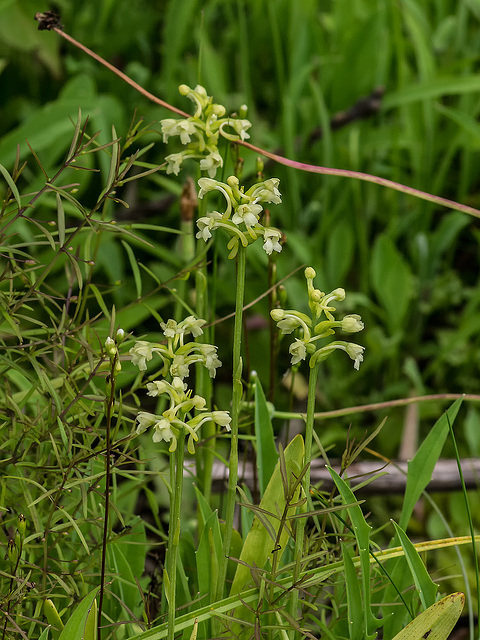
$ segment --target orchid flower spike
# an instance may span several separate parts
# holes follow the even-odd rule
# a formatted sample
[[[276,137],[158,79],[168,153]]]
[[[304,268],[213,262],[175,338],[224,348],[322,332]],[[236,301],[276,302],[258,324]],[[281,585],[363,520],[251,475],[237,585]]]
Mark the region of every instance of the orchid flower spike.
[[[307,267],[304,272],[307,284],[308,305],[310,309],[310,315],[294,310],[287,310],[276,308],[271,311],[271,316],[283,334],[299,333],[289,348],[292,365],[296,365],[309,357],[309,366],[314,367],[336,350],[343,350],[354,362],[354,368],[358,370],[363,359],[364,347],[354,343],[342,341],[334,341],[319,347],[317,343],[331,335],[338,329],[346,333],[355,333],[363,330],[364,324],[358,314],[348,314],[340,320],[336,320],[334,315],[336,308],[332,303],[344,300],[346,294],[343,288],[337,288],[327,294],[315,288],[314,281],[316,274],[312,267]]]

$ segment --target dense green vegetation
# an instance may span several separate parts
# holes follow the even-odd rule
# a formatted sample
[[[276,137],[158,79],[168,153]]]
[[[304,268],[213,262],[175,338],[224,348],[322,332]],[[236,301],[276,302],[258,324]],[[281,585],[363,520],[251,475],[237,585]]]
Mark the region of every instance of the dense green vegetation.
[[[209,609],[255,624],[255,616],[228,599],[244,595],[243,607],[253,606],[265,637],[295,636],[296,595],[279,604],[289,617],[277,613],[277,585],[300,575],[293,562],[300,543],[289,518],[301,492],[280,471],[272,435],[285,447],[291,439],[287,417],[306,413],[309,367],[303,362],[291,368],[288,336],[280,336],[268,313],[273,306],[309,313],[303,267],[315,267],[315,285],[325,292],[345,288],[336,313],[361,315],[365,328],[354,340],[366,348],[359,371],[343,353],[321,362],[313,402],[317,413],[312,456],[349,461],[353,448],[389,417],[361,456],[395,459],[408,438],[411,457],[420,448],[403,498],[371,497],[364,506],[338,511],[339,497],[316,490],[305,509],[317,512],[306,522],[303,570],[309,570],[300,625],[315,637],[359,638],[376,632],[375,616],[396,612],[383,631],[391,639],[413,615],[432,604],[437,593],[415,560],[384,563],[407,604],[388,608],[399,597],[383,573],[368,560],[368,545],[407,544],[388,522],[392,516],[407,533],[424,540],[471,534],[478,525],[478,496],[469,493],[469,510],[458,493],[440,496],[412,514],[437,457],[455,457],[454,429],[459,458],[480,456],[478,389],[480,308],[477,157],[479,145],[479,8],[474,1],[428,0],[319,2],[315,0],[208,0],[57,2],[64,30],[165,102],[191,114],[194,108],[177,87],[200,85],[231,114],[248,105],[250,143],[291,160],[374,175],[471,207],[470,214],[367,181],[305,172],[265,158],[261,177],[256,152],[219,138],[225,166],[214,177],[223,183],[235,172],[247,187],[273,176],[280,179],[281,203],[268,205],[270,224],[284,233],[282,253],[268,256],[257,241],[246,252],[242,355],[244,391],[240,412],[240,460],[258,456],[259,477],[238,496],[273,512],[284,499],[287,514],[281,528],[292,542],[270,584],[259,580],[268,596],[245,590],[205,592],[221,566],[229,499],[210,488],[212,459],[228,463],[231,442],[225,430],[204,428],[195,449],[197,487],[185,481],[176,597],[189,639],[195,617],[200,616],[199,639],[222,633],[221,618],[210,619]],[[195,315],[206,319],[204,342],[216,345],[222,365],[213,382],[197,368],[190,382],[213,410],[231,411],[236,339],[232,314],[238,306],[238,268],[220,234],[205,248],[181,191],[201,176],[197,162],[185,161],[178,176],[165,173],[165,156],[182,150],[179,141],[163,142],[160,120],[177,116],[153,103],[54,31],[38,31],[33,15],[46,9],[32,0],[0,1],[0,150],[2,211],[0,221],[0,422],[0,515],[5,533],[0,638],[39,637],[47,620],[55,627],[55,608],[65,624],[79,600],[101,584],[104,638],[130,638],[165,622],[168,593],[163,568],[169,531],[176,457],[146,434],[135,435],[136,413],[166,409],[144,390],[158,369],[140,373],[128,355],[136,340],[164,341],[160,322]],[[462,574],[453,547],[429,553],[428,565],[442,593],[473,590],[468,612],[476,611],[476,561],[469,546]],[[229,553],[256,563],[249,550],[254,508],[245,509]],[[199,203],[199,216],[224,203],[210,194]],[[345,505],[356,500],[340,477],[334,484]],[[295,441],[286,459],[302,468],[303,451]],[[120,328],[126,333],[110,354],[104,342]],[[402,400],[427,394],[435,397],[408,410]],[[111,486],[108,525],[104,527],[106,482]],[[265,487],[275,472],[277,493],[273,499]],[[453,405],[442,394],[470,394]],[[223,569],[233,581],[236,567],[232,560]],[[360,406],[399,400],[386,408]],[[364,620],[350,628],[352,614]],[[375,529],[370,535],[361,511]],[[357,550],[367,539],[366,557]],[[54,603],[48,617],[45,597]]]

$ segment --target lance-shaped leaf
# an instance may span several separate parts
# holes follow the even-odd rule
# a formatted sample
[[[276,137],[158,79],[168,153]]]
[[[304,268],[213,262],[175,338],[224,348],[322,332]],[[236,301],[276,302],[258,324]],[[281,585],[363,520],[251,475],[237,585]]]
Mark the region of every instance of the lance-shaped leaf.
[[[358,546],[362,578],[365,616],[365,627],[364,631],[366,640],[373,640],[376,635],[376,630],[383,622],[376,618],[372,611],[370,599],[370,534],[371,528],[366,521],[364,517],[360,506],[357,504],[349,507],[348,512],[350,516]],[[356,502],[354,494],[347,483],[331,468],[327,467],[341,496],[344,503],[349,504]]]
[[[395,636],[393,640],[421,640],[426,637],[429,640],[447,640],[463,609],[465,598],[464,594],[460,592],[456,592],[447,596],[435,603],[419,615],[400,632]]]
[[[256,567],[262,570],[275,547],[283,513],[287,505],[287,498],[279,460],[276,466],[262,498],[258,512],[254,519],[252,527],[244,543],[240,557],[240,563],[237,569],[231,590],[230,595],[234,595],[240,592],[252,579],[250,569]],[[304,445],[302,436],[298,435],[290,443],[284,451],[284,457],[288,483],[291,485],[300,475],[304,453]],[[282,554],[288,539],[288,531],[285,526],[280,535],[277,547]],[[293,504],[298,500],[299,486],[289,504]],[[295,512],[295,505],[288,508],[287,516]]]

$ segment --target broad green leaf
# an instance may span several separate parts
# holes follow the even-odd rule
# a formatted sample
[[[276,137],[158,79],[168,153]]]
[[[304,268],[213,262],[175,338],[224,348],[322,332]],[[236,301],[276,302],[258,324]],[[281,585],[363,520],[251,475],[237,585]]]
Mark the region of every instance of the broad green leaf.
[[[382,106],[384,110],[395,108],[406,104],[458,94],[469,93],[477,93],[480,89],[480,78],[477,74],[450,77],[437,77],[430,81],[420,83],[416,82],[397,91],[393,91],[386,96],[382,102]]]
[[[243,564],[238,565],[231,589],[230,596],[241,592],[251,580],[250,567],[264,568],[275,546],[275,537],[278,533],[280,524],[280,518],[286,506],[285,492],[282,479],[279,460],[260,503],[260,509],[273,515],[266,517],[270,531],[256,515],[251,529],[244,543],[240,559]],[[285,450],[284,454],[289,483],[300,475],[304,453],[304,443],[301,435],[297,435],[289,444]],[[279,540],[282,554],[288,540],[288,533],[284,527]],[[290,507],[289,515],[294,513],[295,509]],[[292,501],[296,502],[299,491]]]
[[[218,581],[218,569],[219,559],[218,555],[221,551],[223,547],[222,538],[217,511],[213,511],[208,518],[205,523],[198,547],[195,553],[198,585],[198,590],[202,603],[208,602],[212,602],[212,598],[215,594]],[[208,620],[202,623],[202,627],[205,637],[210,637],[211,633],[210,621]]]
[[[435,464],[439,458],[449,430],[448,423],[444,414],[435,424],[419,448],[413,459],[408,464],[407,484],[399,522],[400,529],[406,530],[415,506],[418,500],[430,481]],[[384,631],[387,637],[391,637],[398,632],[400,625],[406,623],[411,615],[405,608],[401,610],[397,605],[383,606],[383,613],[386,621]],[[398,589],[403,592],[411,585],[409,566],[405,557],[389,564],[388,569],[393,581]],[[462,402],[460,398],[449,409],[447,413],[452,425]],[[398,596],[391,584],[386,590],[384,602],[393,602]],[[406,605],[410,608],[417,606],[413,596],[414,592],[405,593]],[[393,544],[397,545],[394,539]]]
[[[120,603],[115,599],[117,605],[123,603],[132,611],[135,609],[136,602],[139,597],[139,593],[134,574],[131,565],[127,561],[120,546],[113,540],[108,546],[108,554],[111,568],[116,576],[111,586],[112,591],[119,596]],[[119,610],[125,612],[121,606]]]
[[[91,126],[93,130],[99,132],[98,141],[100,145],[112,142],[112,134],[116,138],[115,130],[111,131],[113,121],[120,132],[125,130],[125,113],[122,103],[115,95],[109,94],[99,94],[96,99],[96,103],[97,109],[93,112],[86,112],[90,117]],[[111,171],[113,164],[120,149],[120,144],[117,142],[97,156],[101,169],[101,174],[103,178],[103,184],[109,184],[112,175]],[[86,107],[81,107],[84,111]]]
[[[423,562],[414,546],[405,533],[395,522],[393,522],[398,538],[403,549],[418,592],[425,610],[435,602],[438,586],[432,580]]]
[[[28,2],[4,0],[0,5],[0,39],[3,51],[8,51],[9,58],[14,59],[20,51],[22,55],[29,54],[32,68],[31,73],[35,73],[33,61],[33,56],[47,66],[50,74],[60,80],[63,66],[59,54],[60,38],[45,38],[45,32],[41,32],[36,28],[32,18],[34,14],[33,4]],[[9,51],[10,47],[14,51]]]
[[[382,612],[385,622],[383,630],[384,637],[391,638],[413,619],[414,615],[412,612],[417,611],[419,604],[418,595],[413,588],[413,582],[409,566],[402,548],[402,556],[389,560],[386,565],[386,569],[390,577],[390,581],[382,596],[382,602],[385,603],[382,608]],[[399,592],[403,595],[400,599]]]
[[[0,162],[6,166],[12,165],[15,160],[17,144],[20,144],[21,157],[31,154],[25,141],[27,139],[32,148],[38,153],[64,143],[66,151],[70,142],[69,138],[74,134],[74,127],[71,120],[76,121],[78,113],[78,100],[53,102],[33,111],[21,125],[0,139]],[[96,109],[93,100],[87,104],[83,103],[82,108],[87,115]]]
[[[366,521],[360,506],[358,504],[349,507],[348,513],[352,523],[358,547],[359,553],[362,576],[363,594],[364,618],[365,622],[364,631],[364,636],[366,640],[373,640],[376,635],[376,630],[383,622],[375,617],[371,608],[370,561],[370,534],[371,528]],[[344,503],[350,505],[356,501],[355,495],[349,486],[332,468],[327,466],[327,468],[331,475]]]
[[[423,491],[424,491],[431,479],[434,467],[439,458],[449,431],[448,421],[453,425],[459,409],[462,403],[461,398],[454,402],[452,406],[447,410],[448,417],[444,414],[437,421],[419,448],[413,459],[408,464],[408,471],[406,489],[399,524],[401,529],[406,530],[410,518],[414,508]]]
[[[64,628],[64,625],[52,600],[50,599],[46,599],[43,604],[43,611],[46,618],[48,622],[51,627],[50,628],[53,640],[57,640],[60,636],[61,632]]]
[[[465,598],[463,593],[457,592],[447,596],[435,603],[425,611],[418,616],[399,633],[395,636],[393,640],[422,640],[428,638],[428,640],[447,640],[451,632],[460,616],[464,606]]]
[[[195,620],[202,622],[218,615],[227,614],[243,604],[251,604],[258,602],[258,588],[246,590],[236,596],[231,596],[215,603],[204,606],[177,618],[175,627],[177,632],[193,627]],[[344,571],[344,562],[340,561],[326,566],[319,566],[309,571],[308,578],[302,584],[305,589],[313,588],[324,583],[333,574],[338,574]],[[471,544],[471,536],[465,536],[456,538],[424,542],[415,545],[419,552],[430,551],[448,546]],[[127,640],[160,640],[167,637],[167,624],[165,623],[140,634],[129,636]],[[376,559],[382,563],[397,557],[403,556],[404,551],[400,548],[388,549],[376,553]],[[277,580],[273,588],[275,593],[285,593],[285,590],[292,587],[292,577],[288,576]],[[353,558],[354,566],[359,567],[359,558]],[[475,538],[480,542],[480,535]],[[372,556],[371,563],[375,562]]]
[[[413,290],[413,282],[411,270],[391,239],[385,234],[381,234],[377,239],[374,246],[371,267],[371,272],[374,289],[377,297],[387,313],[388,324],[392,332],[401,328],[409,305]]]
[[[210,594],[215,594],[217,581],[216,578],[216,567],[218,570],[218,553],[223,547],[221,534],[217,511],[213,511],[206,521],[201,538],[199,542],[197,551],[195,552],[196,560],[198,584],[199,591],[201,595]]]
[[[49,635],[50,629],[48,626],[42,633],[39,637],[39,639],[37,640],[49,640]]]
[[[350,640],[362,640],[363,636],[364,618],[364,611],[361,598],[361,590],[358,577],[348,548],[342,544],[342,555],[344,564],[345,576],[345,586],[347,594],[348,630]]]
[[[98,609],[96,599],[94,599],[93,604],[88,614],[85,625],[85,629],[84,633],[83,640],[97,640]]]
[[[96,92],[96,83],[93,77],[87,73],[79,73],[71,78],[63,85],[60,95],[60,99],[65,100],[74,100],[78,103],[88,98],[93,101],[97,99]]]
[[[195,563],[195,545],[193,541],[193,538],[190,532],[183,532],[179,542],[177,564],[177,598],[176,600],[177,606],[181,606],[186,605],[188,609],[192,599],[190,589],[189,580],[187,576],[187,571],[189,567],[193,567]]]
[[[83,640],[86,627],[87,620],[94,601],[99,591],[99,587],[97,587],[86,596],[76,607],[66,624],[58,640]]]
[[[130,567],[133,575],[139,578],[144,573],[145,563],[145,559],[148,548],[145,526],[144,521],[139,521],[134,524],[129,533],[122,533],[117,536],[114,541],[115,545],[120,548],[126,561]]]
[[[278,460],[278,454],[275,445],[275,440],[268,407],[260,381],[257,375],[255,377],[255,427],[256,445],[257,461],[259,473],[260,494],[262,497],[273,473]]]
[[[345,280],[347,274],[351,267],[355,243],[356,242],[352,225],[346,221],[341,221],[335,225],[328,237],[326,256],[326,264],[329,281],[334,285]]]
[[[199,515],[200,519],[199,526],[201,530],[212,513],[212,509],[209,503],[196,485],[193,486],[195,491],[197,502],[197,511]]]
[[[432,263],[430,266],[430,273],[433,275],[436,271],[441,258],[445,252],[452,248],[453,243],[460,233],[471,221],[468,215],[458,212],[451,212],[448,216],[444,217],[435,232],[430,235],[430,259]]]
[[[106,600],[104,609],[106,613],[119,619],[125,618],[127,609],[135,615],[140,615],[141,609],[140,605],[141,599],[137,582],[141,577],[144,570],[147,547],[144,523],[139,522],[132,528],[131,532],[117,535],[107,546],[109,567],[114,577],[110,589],[116,597]],[[121,604],[126,604],[126,609]]]

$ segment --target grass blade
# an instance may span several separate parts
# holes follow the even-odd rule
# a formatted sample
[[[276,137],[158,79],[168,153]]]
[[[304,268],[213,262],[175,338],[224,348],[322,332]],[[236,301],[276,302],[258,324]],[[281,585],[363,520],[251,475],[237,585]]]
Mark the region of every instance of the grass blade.
[[[363,636],[364,618],[364,612],[361,597],[361,591],[356,571],[348,549],[346,545],[342,545],[342,554],[344,563],[345,577],[347,596],[348,628],[350,640],[362,640]]]
[[[278,460],[278,454],[275,445],[275,440],[268,407],[260,381],[257,375],[255,375],[255,428],[258,470],[259,470],[259,477],[260,495],[262,496],[273,473]]]
[[[408,464],[408,472],[405,496],[399,521],[399,525],[401,529],[406,530],[415,505],[428,484],[431,478],[434,467],[439,458],[449,430],[449,421],[453,423],[463,400],[460,397],[435,424],[419,448],[413,459]]]
[[[244,543],[240,559],[245,565],[238,565],[231,591],[231,595],[235,595],[245,588],[251,577],[249,567],[255,567],[263,568],[271,554],[275,541],[271,539],[270,534],[256,516],[252,527]],[[281,476],[280,465],[278,462],[260,504],[260,508],[267,512],[278,515],[282,514],[286,504],[285,494]],[[288,474],[294,474],[297,478],[300,473],[304,452],[304,444],[301,436],[297,435],[287,447],[284,453],[285,463]],[[279,517],[269,517],[269,523],[277,536],[280,522]],[[287,533],[284,529],[279,545],[284,549],[287,541]]]
[[[0,172],[2,174],[16,201],[19,209],[21,209],[21,200],[19,192],[15,183],[13,179],[7,170],[4,166],[0,164]]]
[[[139,268],[134,252],[129,244],[122,240],[121,242],[125,249],[131,266],[136,288],[137,299],[141,299],[142,289],[142,280]]]
[[[418,616],[399,633],[395,636],[393,640],[421,640],[424,638],[431,640],[447,640],[461,613],[463,608],[465,599],[463,593],[458,592],[447,596],[434,604]]]
[[[393,522],[397,535],[399,539],[409,566],[424,609],[428,609],[435,602],[438,586],[432,580],[427,570],[416,549],[403,530],[394,522]]]
[[[76,608],[69,619],[60,635],[59,640],[83,640],[86,625],[89,614],[99,590],[98,586],[84,598]]]
[[[359,554],[362,574],[363,593],[364,599],[365,623],[364,632],[366,640],[373,640],[376,636],[376,630],[383,622],[376,618],[373,613],[371,607],[370,595],[371,591],[370,582],[370,534],[371,528],[366,521],[360,506],[358,504],[349,507],[348,512],[351,519],[359,550]],[[345,504],[355,503],[356,499],[354,493],[348,485],[332,468],[327,466],[337,488]]]
[[[57,209],[57,223],[59,243],[60,247],[63,247],[65,240],[65,214],[63,205],[61,197],[59,192],[56,193]]]

